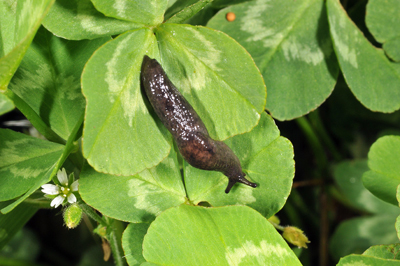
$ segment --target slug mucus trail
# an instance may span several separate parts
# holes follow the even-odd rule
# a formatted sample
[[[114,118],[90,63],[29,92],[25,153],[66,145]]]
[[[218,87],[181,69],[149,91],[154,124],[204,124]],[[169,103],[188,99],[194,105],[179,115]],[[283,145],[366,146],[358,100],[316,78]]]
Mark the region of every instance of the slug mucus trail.
[[[193,108],[172,83],[169,79],[159,63],[155,59],[151,59],[146,54],[143,59],[141,70],[141,81],[148,99],[162,123],[172,134],[182,155],[187,162],[194,167],[205,170],[212,170],[219,171],[228,177],[229,182],[225,192],[228,193],[236,182],[239,182],[254,188],[258,185],[249,181],[244,176],[239,159],[227,145],[221,141],[213,140],[210,136],[203,122]]]

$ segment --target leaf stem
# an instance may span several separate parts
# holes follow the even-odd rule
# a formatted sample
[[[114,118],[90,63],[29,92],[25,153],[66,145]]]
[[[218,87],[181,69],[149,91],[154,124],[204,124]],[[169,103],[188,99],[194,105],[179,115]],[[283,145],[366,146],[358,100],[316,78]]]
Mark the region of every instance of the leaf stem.
[[[304,117],[299,117],[301,118],[296,119],[296,121],[299,126],[302,130],[308,141],[312,149],[315,156],[316,164],[319,171],[317,172],[322,173],[323,169],[325,169],[327,165],[327,158],[322,145],[315,132],[308,120],[308,119]],[[318,177],[325,176],[320,174],[319,174]]]
[[[123,234],[118,234],[117,231],[117,227],[116,225],[119,221],[112,219],[108,217],[105,217],[108,224],[111,230],[109,230],[108,239],[114,259],[116,265],[118,266],[122,266],[126,265],[126,261],[123,256],[123,253],[121,245],[121,235]]]
[[[291,203],[293,208],[298,211],[300,212],[308,218],[316,228],[319,224],[318,217],[312,212],[304,201],[299,192],[295,189],[293,189],[289,197],[288,202],[289,203],[290,202]]]
[[[334,143],[328,134],[322,122],[318,109],[313,112],[309,114],[310,121],[312,125],[313,125],[321,139],[329,150],[331,154],[336,161],[340,161],[342,160],[342,156],[341,155],[334,144]]]
[[[104,219],[98,215],[96,211],[94,210],[89,206],[82,201],[78,202],[79,207],[82,209],[87,216],[94,220],[102,226],[105,227],[109,226],[108,225]]]
[[[24,200],[22,204],[27,204],[34,207],[42,209],[51,209],[54,208],[50,206],[49,202],[50,202],[49,200],[45,200],[35,199],[28,198]]]
[[[269,221],[277,230],[284,231],[285,226],[282,226],[273,222]]]

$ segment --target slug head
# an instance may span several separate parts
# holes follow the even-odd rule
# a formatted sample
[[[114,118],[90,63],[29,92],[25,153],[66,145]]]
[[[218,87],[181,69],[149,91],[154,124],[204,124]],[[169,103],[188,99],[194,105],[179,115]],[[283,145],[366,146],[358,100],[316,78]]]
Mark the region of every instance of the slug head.
[[[229,193],[234,184],[235,184],[238,182],[249,186],[255,188],[257,187],[257,184],[249,181],[244,177],[246,174],[242,172],[243,173],[241,173],[237,175],[232,176],[232,175],[227,176],[229,179],[228,185],[225,191],[225,193]]]

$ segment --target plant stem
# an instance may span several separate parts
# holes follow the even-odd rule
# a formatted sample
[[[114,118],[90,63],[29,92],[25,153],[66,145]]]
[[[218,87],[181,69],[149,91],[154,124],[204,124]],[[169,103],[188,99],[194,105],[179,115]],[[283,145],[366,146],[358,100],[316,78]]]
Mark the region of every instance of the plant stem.
[[[292,206],[292,208],[298,211],[299,211],[309,219],[314,226],[318,226],[318,218],[315,214],[311,212],[301,196],[300,196],[299,192],[295,189],[294,188],[291,192],[291,193],[288,200]],[[300,221],[302,220],[301,218]]]
[[[302,130],[308,141],[312,149],[316,159],[316,163],[319,171],[317,172],[322,173],[323,169],[326,168],[327,164],[327,158],[319,139],[311,126],[307,118],[303,117],[299,117],[301,118],[296,119],[296,121],[299,126]]]
[[[27,204],[34,207],[42,209],[52,209],[52,207],[50,205],[50,201],[48,200],[32,199],[28,198],[23,201],[24,204]]]
[[[123,256],[123,253],[121,245],[121,234],[118,234],[117,225],[119,221],[112,219],[108,217],[105,217],[108,224],[111,230],[109,230],[108,239],[114,259],[116,265],[118,266],[122,266],[126,265],[126,261]]]
[[[323,266],[327,266],[328,264],[328,243],[329,231],[328,210],[328,196],[325,190],[325,186],[322,186],[321,192],[320,195],[320,210],[321,208],[320,217],[320,225],[321,223],[320,232],[320,241],[319,245],[320,261],[319,265]]]
[[[269,221],[277,230],[284,231],[285,226],[282,226],[270,221]]]
[[[80,208],[82,208],[82,209],[86,215],[100,224],[104,227],[107,227],[108,225],[104,219],[98,215],[96,211],[94,210],[89,206],[81,201],[79,202],[78,203]]]
[[[335,160],[338,161],[342,160],[342,156],[341,155],[334,144],[332,140],[329,136],[322,122],[318,109],[313,112],[309,114],[309,117],[312,125],[313,125],[321,139],[327,147]]]
[[[106,227],[108,232],[107,239],[110,244],[110,246],[115,262],[116,266],[122,266],[126,265],[125,259],[123,258],[123,254],[121,244],[121,235],[123,234],[118,234],[117,226],[116,226],[119,221],[104,216],[104,218],[100,217],[96,212],[96,211],[86,204],[81,201],[77,202],[87,216],[99,223],[102,227]]]

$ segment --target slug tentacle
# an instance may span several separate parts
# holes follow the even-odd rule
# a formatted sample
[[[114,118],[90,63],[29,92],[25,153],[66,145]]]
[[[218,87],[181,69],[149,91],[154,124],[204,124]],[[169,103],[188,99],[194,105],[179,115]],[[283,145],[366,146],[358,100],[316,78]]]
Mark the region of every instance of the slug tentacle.
[[[172,83],[167,76],[159,63],[154,59],[144,55],[141,71],[141,81],[149,101],[163,124],[172,134],[177,144],[179,150],[185,160],[194,167],[205,170],[212,170],[219,171],[228,177],[229,182],[225,192],[229,193],[234,184],[238,182],[254,188],[258,185],[251,182],[246,179],[241,167],[239,159],[227,145],[221,141],[213,140],[210,136],[203,122],[193,108]]]

